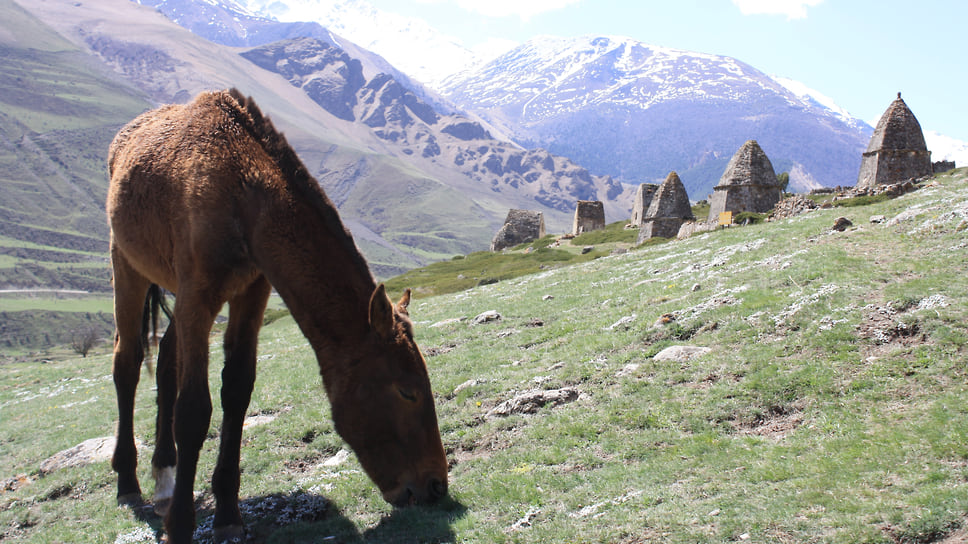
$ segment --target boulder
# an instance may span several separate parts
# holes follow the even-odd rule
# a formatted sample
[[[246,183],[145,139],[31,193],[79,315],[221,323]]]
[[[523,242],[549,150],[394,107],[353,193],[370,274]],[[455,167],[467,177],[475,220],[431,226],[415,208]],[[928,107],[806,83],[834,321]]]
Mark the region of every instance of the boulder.
[[[503,402],[488,412],[485,418],[504,417],[514,414],[533,414],[546,405],[556,406],[572,402],[578,399],[580,394],[577,388],[566,387],[561,389],[549,390],[529,391],[518,395],[511,399]]]
[[[684,363],[702,356],[712,351],[711,348],[705,347],[693,346],[675,345],[664,349],[653,357],[654,360],[660,362],[669,362]]]

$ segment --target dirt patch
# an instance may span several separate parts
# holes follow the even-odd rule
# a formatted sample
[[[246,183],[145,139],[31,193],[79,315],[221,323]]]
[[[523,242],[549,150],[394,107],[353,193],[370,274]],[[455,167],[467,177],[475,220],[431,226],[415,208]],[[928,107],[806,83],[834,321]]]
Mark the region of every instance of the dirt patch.
[[[494,452],[504,450],[513,446],[515,438],[521,436],[521,431],[514,428],[495,431],[471,443],[465,444],[460,444],[455,447],[446,449],[446,455],[449,460],[449,469],[459,464],[477,459],[485,459],[490,457]]]
[[[29,484],[35,480],[31,475],[25,474],[21,474],[10,478],[0,480],[0,496],[4,493],[16,491]]]
[[[962,527],[949,534],[937,543],[939,544],[962,544],[968,541],[968,527],[965,527],[962,523]]]
[[[968,541],[968,529],[964,519],[960,522],[953,522],[943,527],[921,531],[912,534],[911,530],[890,524],[886,524],[883,528],[884,534],[893,542],[899,544],[962,544]]]
[[[286,461],[284,464],[286,472],[290,474],[300,475],[312,472],[319,463],[322,458],[322,454],[313,454],[308,457]]]
[[[917,319],[903,312],[899,312],[890,306],[882,306],[870,305],[864,308],[864,316],[858,330],[858,334],[863,338],[870,340],[876,345],[893,343],[901,339],[916,339],[922,342],[924,337],[918,338],[920,330]]]
[[[443,354],[452,351],[457,348],[457,344],[453,343],[449,343],[438,347],[431,347],[424,350],[424,356],[428,358]]]
[[[729,422],[740,435],[761,436],[776,441],[781,441],[803,424],[803,416],[801,410],[795,407],[788,407],[776,406],[748,421],[735,421]]]
[[[713,387],[713,386],[721,381],[725,381],[731,383],[739,383],[744,378],[738,374],[728,373],[722,376],[716,373],[711,373],[704,376],[699,382],[693,381],[679,382],[684,386],[693,389],[705,391]],[[679,383],[673,383],[670,385],[679,385]]]

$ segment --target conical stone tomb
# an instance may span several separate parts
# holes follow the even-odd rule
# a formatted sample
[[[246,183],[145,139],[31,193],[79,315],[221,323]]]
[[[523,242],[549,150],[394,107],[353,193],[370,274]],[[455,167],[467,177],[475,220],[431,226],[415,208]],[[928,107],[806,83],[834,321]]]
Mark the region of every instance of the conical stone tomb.
[[[745,211],[759,213],[765,213],[772,209],[781,198],[781,189],[771,162],[756,140],[747,140],[731,159],[711,197],[708,222],[717,223],[722,212],[731,212],[735,214]]]
[[[881,184],[891,184],[933,174],[933,166],[919,122],[898,93],[897,99],[893,101],[878,122],[867,149],[863,155],[861,166],[856,186],[863,189],[869,189]]]
[[[654,237],[673,238],[677,236],[679,229],[684,221],[694,219],[688,195],[682,182],[677,173],[672,171],[655,192],[639,233],[637,244]]]

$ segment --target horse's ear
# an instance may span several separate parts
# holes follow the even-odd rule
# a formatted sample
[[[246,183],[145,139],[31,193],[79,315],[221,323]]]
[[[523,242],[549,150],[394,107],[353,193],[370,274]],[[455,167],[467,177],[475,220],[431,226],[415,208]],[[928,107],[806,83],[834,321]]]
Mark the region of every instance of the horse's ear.
[[[405,315],[409,315],[408,311],[408,307],[411,299],[411,289],[407,288],[398,302],[397,301],[396,307],[397,311]]]
[[[385,287],[381,282],[374,291],[371,297],[369,307],[369,318],[371,328],[382,338],[388,339],[392,337],[394,315],[391,303],[386,293]]]

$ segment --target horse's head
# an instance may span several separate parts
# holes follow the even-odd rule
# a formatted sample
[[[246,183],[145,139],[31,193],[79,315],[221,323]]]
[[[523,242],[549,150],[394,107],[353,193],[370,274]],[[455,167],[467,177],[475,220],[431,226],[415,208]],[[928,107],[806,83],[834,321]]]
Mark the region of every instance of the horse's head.
[[[366,342],[357,350],[349,372],[332,387],[327,383],[336,430],[352,447],[365,471],[380,489],[386,501],[396,506],[433,502],[443,497],[447,491],[448,467],[438,428],[435,406],[425,362],[415,342],[407,310],[410,298],[409,289],[396,305],[391,304],[381,283],[372,294],[369,307],[369,329]]]

